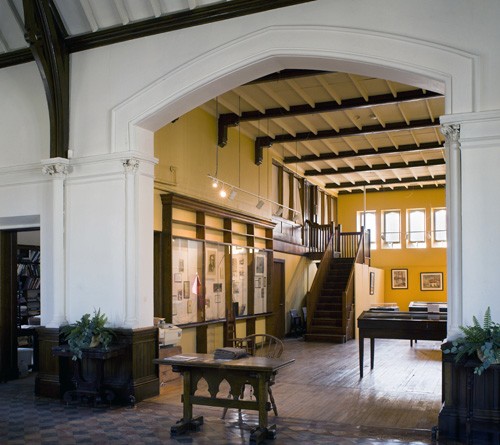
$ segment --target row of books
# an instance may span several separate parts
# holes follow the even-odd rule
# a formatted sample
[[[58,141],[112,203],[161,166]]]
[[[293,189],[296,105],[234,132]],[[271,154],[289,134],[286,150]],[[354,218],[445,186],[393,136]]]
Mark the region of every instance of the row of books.
[[[40,250],[27,250],[27,251],[23,249],[23,250],[20,251],[20,255],[18,257],[19,260],[22,261],[39,262],[40,260]]]
[[[40,268],[38,265],[34,264],[24,264],[20,263],[17,267],[17,275],[20,276],[24,275],[31,276],[39,277],[40,275]]]
[[[19,287],[18,285],[19,290],[28,290],[39,289],[40,287],[40,278],[38,277],[32,277],[24,275],[19,278]]]

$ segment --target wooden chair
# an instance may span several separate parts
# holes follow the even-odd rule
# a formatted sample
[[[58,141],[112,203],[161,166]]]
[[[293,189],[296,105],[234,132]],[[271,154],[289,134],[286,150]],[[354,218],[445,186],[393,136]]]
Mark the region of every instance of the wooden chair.
[[[284,350],[284,343],[279,339],[269,334],[255,334],[239,339],[234,339],[234,347],[245,348],[249,355],[270,358],[279,358],[282,354]],[[272,392],[271,387],[274,383],[274,377],[269,383],[268,391],[271,405],[276,417],[278,413],[276,405]],[[229,408],[225,407],[221,418],[224,419]],[[239,397],[242,398],[245,390],[245,386],[243,386]],[[233,395],[229,394],[229,398]],[[241,409],[239,411],[241,414]]]

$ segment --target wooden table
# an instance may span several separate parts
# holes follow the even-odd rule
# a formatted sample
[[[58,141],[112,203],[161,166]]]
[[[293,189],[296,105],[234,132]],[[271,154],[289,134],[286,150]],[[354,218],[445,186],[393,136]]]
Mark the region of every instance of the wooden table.
[[[193,404],[252,410],[257,410],[259,414],[259,423],[257,428],[252,431],[249,443],[257,443],[268,438],[274,438],[276,434],[276,425],[268,426],[268,412],[271,408],[268,399],[268,387],[274,380],[278,370],[292,363],[294,359],[274,359],[263,357],[247,357],[235,360],[215,360],[212,354],[190,353],[152,361],[157,365],[171,365],[174,372],[183,373],[183,418],[171,427],[171,434],[176,435],[188,431],[197,431],[203,423],[203,416],[193,417]],[[253,387],[256,400],[244,400],[240,398],[241,389],[246,383]],[[202,377],[207,381],[210,397],[206,396],[196,395],[198,383]],[[218,397],[220,383],[224,380],[228,381],[233,398],[228,398],[226,393],[222,398]]]
[[[370,369],[374,368],[375,338],[394,339],[423,340],[442,340],[446,338],[447,334],[447,313],[431,314],[424,312],[398,312],[376,311],[365,311],[358,317],[359,339],[359,356],[360,378],[363,378],[364,346],[364,338],[370,338],[370,355],[371,353]]]

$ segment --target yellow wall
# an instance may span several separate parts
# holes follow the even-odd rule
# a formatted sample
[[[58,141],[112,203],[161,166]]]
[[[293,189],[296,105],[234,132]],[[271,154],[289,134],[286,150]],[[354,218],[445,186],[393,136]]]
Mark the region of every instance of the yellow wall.
[[[266,203],[260,210],[255,208],[258,198],[243,192],[238,192],[234,201],[218,197],[218,190],[214,189],[208,174],[215,175],[216,169],[216,126],[215,117],[202,109],[197,108],[182,116],[178,120],[163,127],[154,134],[155,156],[160,160],[155,169],[155,195],[154,230],[161,230],[161,202],[160,195],[168,191],[197,198],[202,200],[264,217],[270,218],[271,214],[270,204]],[[239,131],[237,127],[229,127],[228,132],[228,144],[223,148],[219,148],[218,170],[217,177],[221,180],[254,194],[269,197],[267,180],[269,176],[272,159],[267,149],[265,150],[263,164],[259,167],[254,164],[254,142]],[[170,170],[173,166],[175,173]],[[258,185],[260,176],[260,190]]]
[[[412,249],[406,248],[404,241],[401,249],[381,249],[380,240],[381,210],[396,209],[401,209],[401,227],[403,241],[406,231],[406,209],[425,208],[427,216],[426,229],[429,233],[431,229],[431,208],[445,207],[445,189],[426,189],[424,190],[417,190],[371,193],[366,193],[366,211],[375,210],[377,214],[377,227],[378,237],[376,250],[372,250],[371,257],[371,266],[385,270],[385,302],[396,302],[402,310],[408,310],[408,306],[411,301],[447,301],[446,292],[446,248],[430,248],[430,239],[426,249]],[[363,194],[354,194],[350,195],[339,195],[338,200],[338,220],[342,227],[343,231],[356,231],[356,211],[363,211]],[[443,272],[443,291],[420,291],[420,276],[420,272]],[[396,290],[391,288],[391,269],[401,269],[408,269],[408,289],[404,290],[400,289]]]

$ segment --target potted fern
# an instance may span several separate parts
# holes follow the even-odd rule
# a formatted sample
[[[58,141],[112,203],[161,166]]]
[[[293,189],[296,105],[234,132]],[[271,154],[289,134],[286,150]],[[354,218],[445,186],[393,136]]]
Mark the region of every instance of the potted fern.
[[[83,349],[101,346],[106,350],[116,334],[111,329],[105,326],[107,322],[107,317],[101,313],[100,308],[97,312],[94,308],[94,313],[92,317],[88,313],[83,315],[80,320],[75,323],[63,327],[61,331],[65,339],[68,343],[69,348],[73,355],[72,360],[82,359],[82,355]]]
[[[458,328],[463,332],[464,336],[453,341],[450,348],[444,349],[443,353],[449,353],[456,354],[455,361],[457,362],[465,355],[469,356],[476,354],[482,363],[474,369],[475,374],[481,375],[490,365],[500,363],[500,324],[493,322],[491,319],[490,307],[488,307],[484,315],[483,325],[482,326],[474,315],[473,318],[473,326],[461,326]]]

